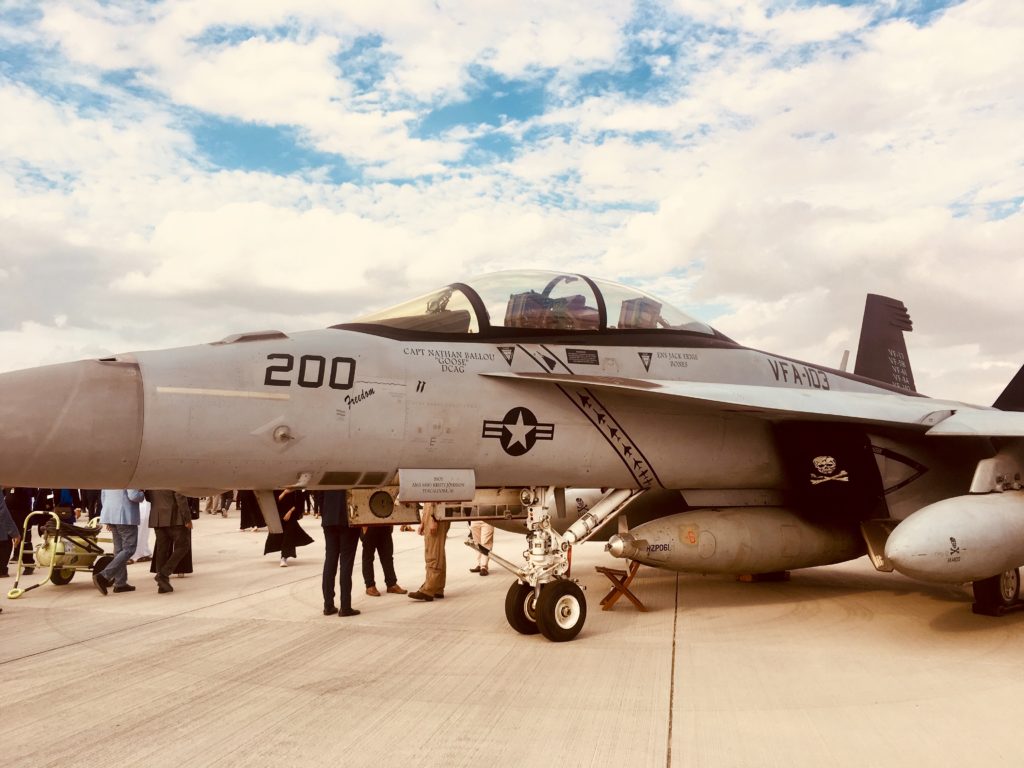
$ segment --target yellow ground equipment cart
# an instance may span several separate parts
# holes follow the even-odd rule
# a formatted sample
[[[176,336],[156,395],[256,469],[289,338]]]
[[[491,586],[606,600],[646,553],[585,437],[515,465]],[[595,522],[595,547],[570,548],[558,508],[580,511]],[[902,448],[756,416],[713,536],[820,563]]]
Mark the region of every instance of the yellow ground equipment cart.
[[[17,572],[13,588],[7,594],[8,598],[15,599],[31,590],[49,583],[60,585],[67,585],[78,571],[97,573],[104,569],[113,556],[102,549],[101,543],[109,542],[110,538],[99,539],[102,528],[98,517],[90,519],[83,527],[62,521],[56,513],[39,511],[30,513],[25,521],[25,532],[38,521],[42,528],[42,541],[34,547],[35,569],[49,569],[46,578],[23,589],[18,586],[23,573],[25,538],[23,534],[19,552]],[[42,518],[51,518],[42,524]]]

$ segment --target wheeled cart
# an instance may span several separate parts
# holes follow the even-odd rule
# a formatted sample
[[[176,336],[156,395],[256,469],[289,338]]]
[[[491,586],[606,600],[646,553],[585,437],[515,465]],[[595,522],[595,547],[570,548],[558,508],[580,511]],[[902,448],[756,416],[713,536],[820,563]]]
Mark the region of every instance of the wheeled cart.
[[[98,517],[90,519],[84,526],[63,522],[55,512],[36,511],[29,514],[25,520],[22,540],[20,544],[16,577],[13,587],[7,593],[7,598],[16,599],[31,590],[49,583],[60,586],[70,583],[76,572],[83,571],[93,574],[102,571],[113,558],[100,544],[110,542],[110,538],[99,538],[102,530]],[[25,534],[36,521],[42,524],[42,540],[34,547],[35,569],[47,569],[46,577],[41,581],[24,588],[19,587],[24,568]],[[51,518],[42,523],[46,517]]]

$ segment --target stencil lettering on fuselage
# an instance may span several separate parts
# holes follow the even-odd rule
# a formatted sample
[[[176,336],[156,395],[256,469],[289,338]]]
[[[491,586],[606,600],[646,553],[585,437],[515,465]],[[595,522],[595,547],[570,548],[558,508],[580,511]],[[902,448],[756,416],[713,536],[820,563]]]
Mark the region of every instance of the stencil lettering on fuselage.
[[[814,389],[829,390],[830,385],[827,373],[822,370],[784,360],[768,357],[767,359],[772,373],[776,382],[801,386]]]

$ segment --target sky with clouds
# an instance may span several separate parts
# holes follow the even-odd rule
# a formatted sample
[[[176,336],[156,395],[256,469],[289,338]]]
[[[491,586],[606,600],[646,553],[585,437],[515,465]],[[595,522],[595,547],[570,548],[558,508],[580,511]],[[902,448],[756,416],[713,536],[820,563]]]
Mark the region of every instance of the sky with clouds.
[[[199,343],[249,329],[299,330],[331,325],[477,273],[527,267],[577,271],[645,287],[747,345],[837,367],[845,348],[855,351],[865,292],[904,299],[916,324],[907,341],[921,392],[990,404],[1024,359],[1024,3],[1001,0],[902,0],[823,2],[760,0],[367,1],[311,0],[0,0],[0,370],[133,350]]]

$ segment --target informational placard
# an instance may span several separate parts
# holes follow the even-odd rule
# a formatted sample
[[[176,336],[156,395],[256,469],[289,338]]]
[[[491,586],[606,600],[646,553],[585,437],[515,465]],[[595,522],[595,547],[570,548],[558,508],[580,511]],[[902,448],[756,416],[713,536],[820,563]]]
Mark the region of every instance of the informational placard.
[[[475,471],[471,469],[399,469],[399,502],[408,502],[471,501],[475,494]]]

